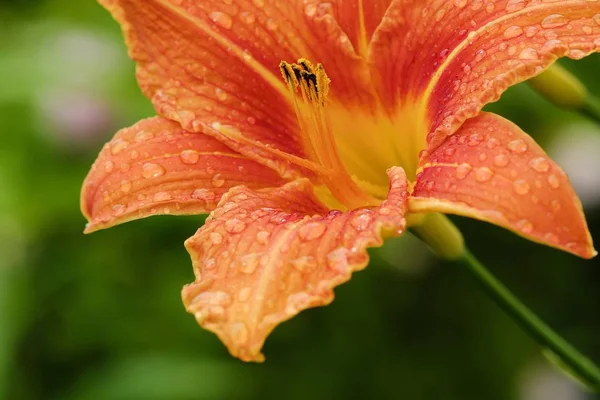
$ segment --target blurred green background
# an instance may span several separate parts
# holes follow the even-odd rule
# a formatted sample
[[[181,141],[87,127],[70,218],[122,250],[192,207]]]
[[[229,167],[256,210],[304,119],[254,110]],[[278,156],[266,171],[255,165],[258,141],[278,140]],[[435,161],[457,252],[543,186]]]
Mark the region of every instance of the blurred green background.
[[[154,113],[149,102],[139,93],[117,23],[94,1],[40,0],[0,1],[0,130],[3,138],[0,147],[0,399],[397,399],[581,400],[593,397],[545,362],[537,346],[483,294],[466,271],[436,260],[423,245],[408,235],[372,252],[373,264],[336,291],[337,299],[331,306],[308,311],[277,328],[265,346],[266,364],[244,364],[230,357],[214,335],[200,329],[181,304],[180,288],[193,280],[192,268],[182,242],[200,226],[203,217],[154,217],[84,237],[82,233],[85,222],[79,211],[79,186],[102,144],[117,130]],[[587,261],[520,239],[509,232],[482,223],[456,218],[475,254],[545,320],[588,355],[600,363],[600,271],[598,259]],[[584,203],[593,238],[600,242],[600,127],[572,113],[557,110],[525,85],[518,85],[489,108],[511,119],[536,138],[568,172]],[[600,57],[594,56],[581,61],[564,63],[600,96]]]

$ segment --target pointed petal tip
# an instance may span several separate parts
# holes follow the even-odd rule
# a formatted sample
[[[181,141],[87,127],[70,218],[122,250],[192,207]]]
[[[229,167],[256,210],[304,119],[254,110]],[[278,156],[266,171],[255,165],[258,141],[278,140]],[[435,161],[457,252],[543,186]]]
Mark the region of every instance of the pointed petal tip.
[[[223,199],[202,228],[185,243],[193,262],[196,282],[184,287],[182,297],[187,311],[194,315],[199,324],[217,335],[232,355],[245,361],[262,362],[264,358],[261,350],[268,335],[282,322],[291,318],[304,309],[326,305],[333,301],[335,287],[349,280],[353,272],[365,268],[369,260],[367,248],[382,245],[384,237],[403,234],[406,224],[404,216],[408,195],[406,178],[402,168],[390,169],[391,188],[387,199],[378,207],[353,210],[345,213],[335,210],[330,211],[319,203],[308,180],[300,180],[289,183],[280,188],[255,191],[242,187],[233,188]]]
[[[416,212],[440,212],[462,215],[499,225],[535,242],[543,244],[586,258],[592,258],[596,253],[594,249],[581,204],[566,175],[545,153],[534,140],[513,123],[495,114],[483,113],[467,121],[456,133],[422,160],[421,169],[410,200],[410,210]]]

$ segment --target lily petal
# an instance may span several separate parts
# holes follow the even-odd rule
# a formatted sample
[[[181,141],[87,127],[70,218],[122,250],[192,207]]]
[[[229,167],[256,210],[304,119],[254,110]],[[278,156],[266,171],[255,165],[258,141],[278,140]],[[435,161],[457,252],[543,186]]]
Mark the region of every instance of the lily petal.
[[[207,213],[214,208],[224,193],[232,187],[242,184],[252,188],[261,188],[280,185],[284,182],[276,173],[268,168],[248,159],[209,136],[184,131],[178,123],[159,117],[153,117],[139,122],[131,127],[119,131],[111,141],[104,146],[84,182],[81,195],[81,210],[89,221],[85,232],[94,231],[132,220],[158,214],[196,214]]]
[[[436,1],[394,0],[374,38],[370,53],[370,60],[379,89],[388,107],[393,108],[403,99],[415,99],[423,104],[429,128],[430,151],[434,149],[450,135],[467,119],[476,115],[485,104],[497,100],[506,88],[540,73],[559,57],[566,56],[579,59],[600,49],[600,2],[581,0],[549,1],[501,0],[492,1],[470,0]]]
[[[352,272],[363,269],[368,263],[367,247],[381,246],[384,237],[401,234],[405,228],[404,215],[408,196],[406,175],[402,169],[395,167],[388,172],[391,182],[391,188],[387,199],[378,207],[359,209],[350,212],[330,211],[320,203],[313,193],[312,184],[306,179],[294,181],[279,188],[253,191],[244,187],[236,187],[224,196],[216,210],[210,215],[205,224],[186,244],[194,265],[196,281],[183,289],[183,300],[188,311],[194,315],[201,326],[217,334],[233,355],[245,361],[264,361],[261,349],[268,334],[281,322],[291,318],[303,309],[329,304],[334,299],[333,288],[349,280]]]
[[[275,169],[285,177],[307,176],[307,171],[298,165],[298,158],[306,157],[289,91],[281,76],[279,65],[282,60],[294,62],[301,56],[322,63],[337,81],[330,95],[359,104],[372,96],[370,92],[357,84],[356,75],[368,76],[367,64],[357,55],[350,41],[336,22],[331,4],[315,1],[246,1],[242,4],[218,0],[199,1],[151,0],[99,0],[122,25],[131,57],[138,63],[137,77],[143,91],[152,101],[159,114],[181,123],[186,130],[205,133],[218,138],[232,148]]]
[[[423,157],[421,170],[410,200],[410,212],[442,212],[467,216],[499,225],[531,240],[567,251],[585,258],[590,258],[596,255],[583,213],[581,204],[565,174],[528,135],[510,121],[491,113],[482,113],[477,117],[470,119],[452,136],[433,152]]]

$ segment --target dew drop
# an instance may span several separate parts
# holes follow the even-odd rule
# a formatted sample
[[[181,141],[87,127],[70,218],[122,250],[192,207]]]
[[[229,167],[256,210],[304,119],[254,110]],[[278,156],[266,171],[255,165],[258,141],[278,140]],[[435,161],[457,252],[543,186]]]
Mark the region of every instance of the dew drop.
[[[225,230],[230,233],[239,233],[243,231],[246,227],[246,226],[245,222],[237,218],[233,218],[228,220],[225,222]]]
[[[256,239],[259,244],[263,244],[263,245],[268,243],[268,240],[270,236],[270,232],[266,231],[263,230],[263,231],[258,232],[256,236]]]
[[[315,16],[317,11],[317,5],[313,3],[309,3],[311,4],[307,4],[304,9],[305,15],[310,18]]]
[[[529,220],[525,219],[522,219],[516,222],[516,228],[525,233],[531,233],[533,229],[533,225],[532,224]]]
[[[524,60],[537,60],[538,58],[538,54],[536,50],[532,48],[524,48],[520,53],[519,55],[519,59]]]
[[[242,302],[245,302],[249,300],[251,296],[252,291],[250,287],[245,287],[241,289],[240,290],[238,294],[238,300]]]
[[[215,94],[218,100],[223,101],[225,101],[226,100],[228,96],[226,92],[223,89],[219,88],[215,88]]]
[[[519,36],[523,33],[523,29],[521,27],[517,26],[509,26],[504,32],[504,36],[507,40],[508,39],[514,38]]]
[[[507,144],[507,148],[512,152],[516,154],[521,154],[526,152],[528,148],[527,144],[522,140],[521,139],[517,139],[512,141]]]
[[[209,17],[210,17],[212,21],[221,27],[225,29],[231,29],[233,24],[233,21],[230,15],[217,11],[214,12],[210,13]]]
[[[485,167],[481,167],[477,169],[475,173],[475,177],[478,182],[485,182],[490,180],[494,174],[489,168]]]
[[[363,214],[357,215],[352,218],[350,222],[353,227],[358,231],[364,231],[369,225],[371,221],[371,217],[368,214],[364,213]]]
[[[110,150],[112,155],[115,155],[119,153],[130,145],[130,144],[127,140],[121,139],[116,139],[111,142],[110,146]]]
[[[553,174],[550,174],[547,178],[548,182],[551,187],[555,189],[559,188],[560,184],[560,182],[557,176]]]
[[[113,214],[115,217],[120,216],[124,214],[126,210],[126,208],[124,205],[120,204],[115,204],[117,205],[112,206],[112,210]]]
[[[214,200],[216,196],[215,194],[207,189],[203,188],[199,188],[199,189],[194,190],[191,195],[192,199],[203,200],[209,202]]]
[[[542,27],[548,29],[559,27],[567,24],[569,21],[564,15],[558,14],[552,14],[544,18],[544,19],[541,24]]]
[[[542,157],[538,157],[530,160],[529,163],[530,167],[536,171],[542,173],[548,172],[550,168],[550,164],[546,158]]]
[[[561,209],[561,205],[559,201],[557,200],[552,200],[551,202],[551,206],[553,210],[553,211],[557,212]]]
[[[325,233],[326,227],[323,223],[312,222],[305,225],[299,229],[298,234],[300,238],[305,241],[315,240],[321,237]]]
[[[254,14],[250,12],[246,11],[242,12],[239,16],[241,20],[241,21],[249,25],[253,24],[256,20],[256,18]]]
[[[506,12],[511,12],[519,10],[524,8],[525,6],[525,0],[509,0],[505,8]]]
[[[106,173],[109,173],[113,171],[114,167],[114,162],[110,161],[106,161],[104,164],[104,168]]]
[[[481,144],[483,140],[483,138],[481,134],[475,133],[469,136],[467,143],[467,145],[471,147],[475,147]]]
[[[487,141],[487,148],[492,149],[496,147],[500,144],[500,141],[497,139],[493,137]]]
[[[467,163],[461,163],[456,169],[455,174],[457,179],[464,179],[471,171],[473,167],[469,164]]]
[[[185,150],[180,153],[180,158],[183,163],[186,164],[190,165],[195,164],[199,161],[199,153],[195,150]]]
[[[222,243],[223,239],[223,235],[217,232],[211,232],[209,235],[210,240],[214,245],[218,245]]]
[[[239,261],[239,269],[242,273],[249,274],[254,273],[257,268],[259,264],[260,258],[262,254],[255,253],[251,253],[241,257]]]
[[[274,18],[269,18],[266,22],[266,28],[270,31],[277,31],[279,27],[277,20],[273,19]]]
[[[139,143],[148,141],[154,137],[154,133],[142,130],[138,132],[137,132],[134,140]]]
[[[163,192],[158,192],[154,194],[153,199],[154,202],[160,202],[172,200],[172,196],[170,193],[162,191]]]
[[[529,193],[530,189],[530,185],[524,180],[520,179],[513,182],[513,188],[516,193],[520,195],[525,195]]]
[[[131,181],[127,180],[122,180],[120,184],[120,188],[122,192],[127,193],[131,190],[132,185]]]
[[[142,176],[147,179],[159,177],[163,175],[166,171],[161,165],[154,163],[145,163],[142,167]]]
[[[481,49],[477,51],[475,55],[475,61],[479,62],[480,61],[484,58],[486,54],[485,50]]]
[[[449,156],[453,156],[455,154],[456,150],[455,148],[451,147],[452,148],[448,148],[444,151],[445,155]]]
[[[224,185],[225,181],[222,176],[222,175],[217,173],[212,177],[211,182],[213,185],[214,186],[218,188],[218,187],[222,187]]]
[[[317,267],[317,261],[314,256],[303,256],[290,261],[291,265],[300,272],[305,273],[314,271]]]

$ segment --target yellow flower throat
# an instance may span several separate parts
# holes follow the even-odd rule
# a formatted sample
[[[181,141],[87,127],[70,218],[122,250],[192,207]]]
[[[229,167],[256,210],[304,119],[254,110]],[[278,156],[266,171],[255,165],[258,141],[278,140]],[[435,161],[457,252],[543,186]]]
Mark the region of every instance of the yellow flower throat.
[[[282,62],[280,68],[284,79],[292,95],[293,103],[296,112],[305,153],[321,181],[317,183],[317,194],[329,207],[347,209],[378,205],[387,195],[389,183],[386,170],[394,165],[403,167],[411,181],[415,179],[419,151],[425,147],[424,112],[418,102],[411,102],[412,107],[403,107],[391,118],[381,105],[376,113],[368,109],[349,109],[340,104],[329,104],[328,97],[330,80],[321,64],[314,65],[305,59],[300,59],[297,64]]]

